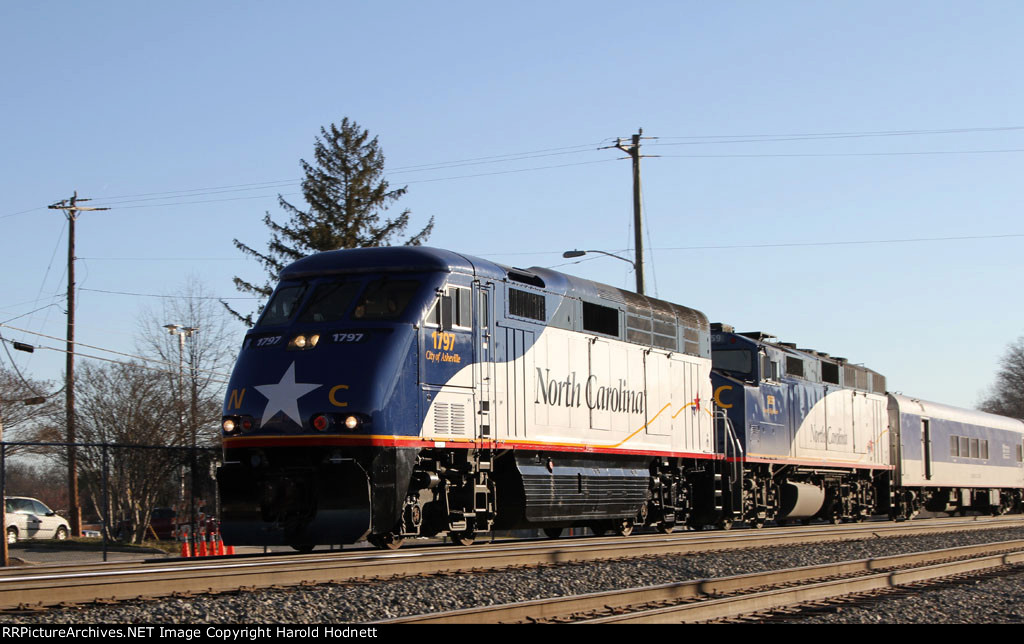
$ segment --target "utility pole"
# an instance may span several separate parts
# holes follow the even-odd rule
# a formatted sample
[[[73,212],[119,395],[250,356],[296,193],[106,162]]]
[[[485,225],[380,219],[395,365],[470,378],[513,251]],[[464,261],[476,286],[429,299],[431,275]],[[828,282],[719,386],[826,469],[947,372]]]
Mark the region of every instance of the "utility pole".
[[[641,127],[636,134],[632,135],[630,144],[626,146],[621,138],[617,138],[614,147],[628,154],[632,160],[634,228],[636,289],[639,294],[645,294],[644,279],[642,209],[640,174],[640,144],[643,131]]]
[[[75,224],[78,212],[108,210],[110,208],[82,207],[76,204],[90,199],[78,199],[76,190],[72,197],[49,206],[50,210],[64,210],[69,223],[67,310],[66,351],[66,414],[68,453],[68,479],[70,524],[72,535],[81,538],[81,512],[78,489],[75,420],[74,371],[74,343],[75,285],[74,261],[75,257]]]

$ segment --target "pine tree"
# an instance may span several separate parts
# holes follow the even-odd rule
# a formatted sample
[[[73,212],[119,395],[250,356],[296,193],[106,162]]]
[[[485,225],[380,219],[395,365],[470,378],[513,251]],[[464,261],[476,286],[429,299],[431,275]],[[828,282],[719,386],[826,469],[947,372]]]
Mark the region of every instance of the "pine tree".
[[[347,117],[340,124],[322,128],[314,147],[314,163],[300,162],[305,175],[302,184],[303,197],[309,207],[304,211],[278,195],[279,206],[289,215],[288,224],[277,224],[267,211],[263,221],[272,233],[266,253],[262,253],[235,239],[233,244],[244,253],[257,259],[268,273],[268,279],[262,286],[234,277],[237,290],[266,298],[271,294],[280,271],[289,263],[313,253],[346,248],[388,246],[405,232],[411,212],[407,208],[395,217],[382,219],[389,207],[406,193],[407,187],[392,189],[383,177],[385,160],[377,139]],[[405,241],[405,245],[419,246],[429,235],[433,227],[432,217],[425,228]],[[262,307],[254,314],[242,315],[221,302],[235,317],[252,326]]]

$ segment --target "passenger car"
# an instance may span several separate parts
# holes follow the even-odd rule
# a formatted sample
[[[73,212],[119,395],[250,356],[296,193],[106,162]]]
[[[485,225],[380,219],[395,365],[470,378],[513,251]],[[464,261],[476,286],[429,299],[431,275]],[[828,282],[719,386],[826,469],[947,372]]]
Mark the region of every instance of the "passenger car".
[[[20,539],[40,539],[55,538],[59,540],[67,539],[70,533],[69,522],[39,500],[27,497],[5,497],[6,514],[5,531],[9,545],[15,543]]]

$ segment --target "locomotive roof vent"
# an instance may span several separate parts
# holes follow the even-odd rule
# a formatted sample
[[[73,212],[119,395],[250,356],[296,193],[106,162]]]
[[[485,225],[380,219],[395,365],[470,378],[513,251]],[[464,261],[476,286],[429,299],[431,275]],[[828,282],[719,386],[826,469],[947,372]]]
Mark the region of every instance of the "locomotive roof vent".
[[[730,325],[718,322],[714,322],[716,323],[711,323],[710,328],[711,331],[717,333],[735,333],[734,327]]]
[[[796,350],[798,346],[794,343],[790,343],[780,342],[779,344],[784,347]]]
[[[541,288],[545,288],[545,282],[538,276],[523,270],[524,269],[511,269],[507,271],[508,276],[511,280],[535,286]]]
[[[757,341],[773,341],[777,340],[777,337],[769,333],[758,331],[755,332],[741,332],[739,335],[753,339]]]

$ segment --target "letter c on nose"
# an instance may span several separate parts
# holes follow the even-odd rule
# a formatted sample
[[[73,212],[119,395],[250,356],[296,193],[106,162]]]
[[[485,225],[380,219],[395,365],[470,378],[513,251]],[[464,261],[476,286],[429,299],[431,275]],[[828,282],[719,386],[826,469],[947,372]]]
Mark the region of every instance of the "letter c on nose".
[[[719,387],[715,390],[714,397],[715,403],[720,407],[724,409],[728,409],[733,407],[733,404],[726,404],[722,402],[720,398],[721,394],[724,390],[731,390],[734,388],[729,385],[724,385]]]
[[[333,405],[339,407],[347,407],[348,403],[339,401],[335,397],[335,393],[340,389],[348,390],[350,388],[346,385],[337,385],[330,390],[329,395],[329,402]]]

